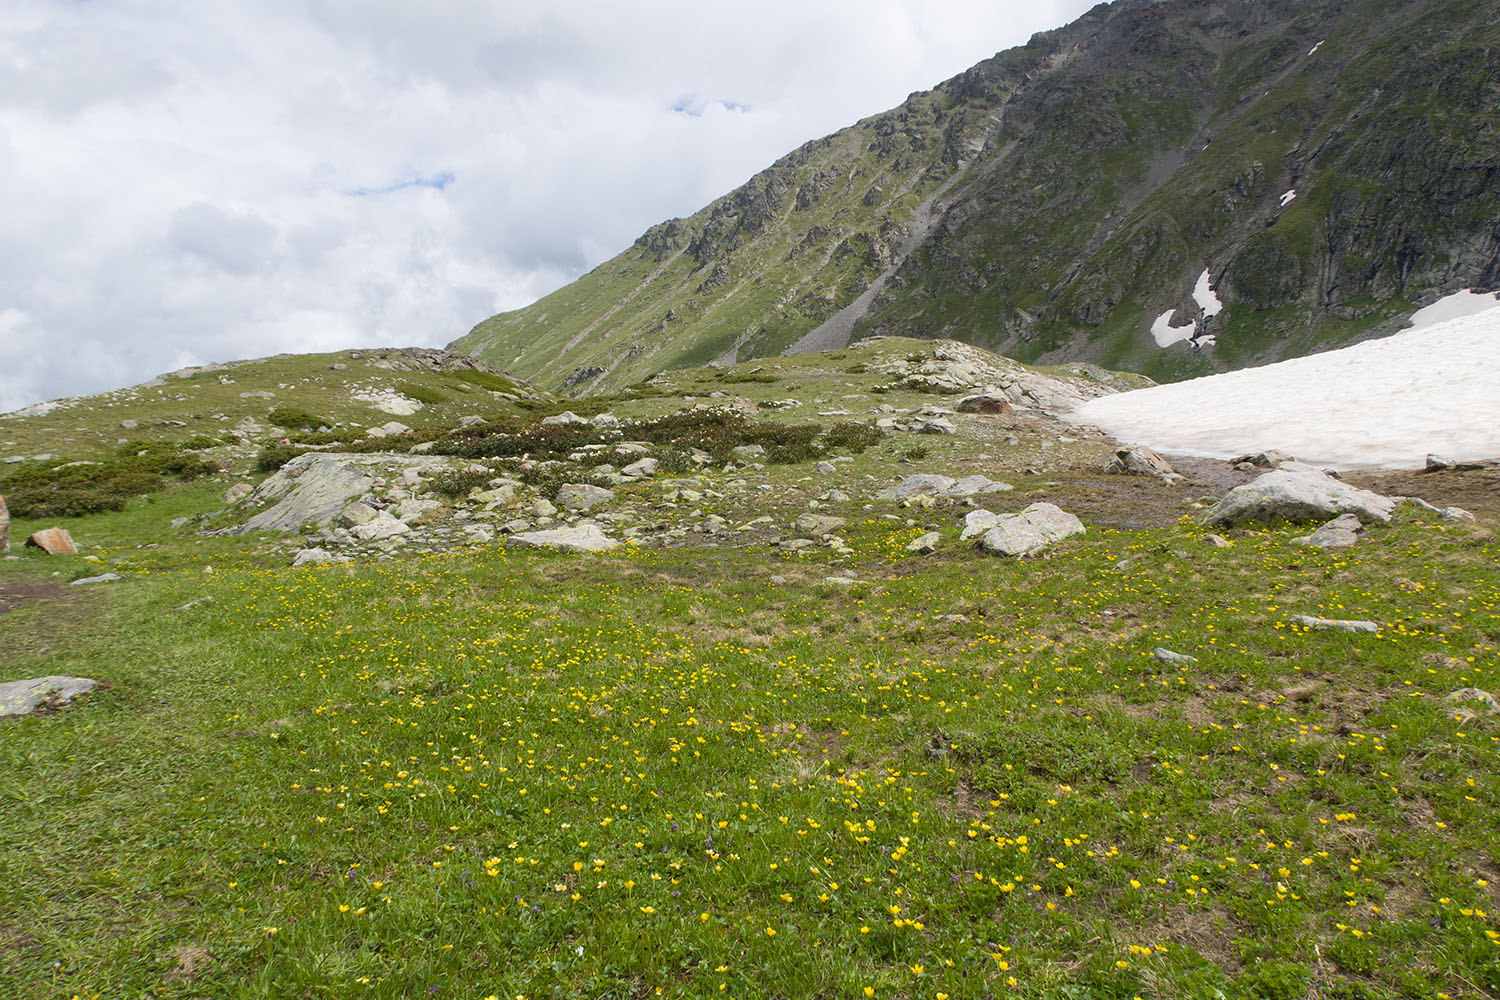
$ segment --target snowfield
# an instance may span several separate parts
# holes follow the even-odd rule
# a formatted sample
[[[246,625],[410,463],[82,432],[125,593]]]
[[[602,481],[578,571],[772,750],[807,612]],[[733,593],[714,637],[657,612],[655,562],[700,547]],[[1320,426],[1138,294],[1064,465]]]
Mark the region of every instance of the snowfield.
[[[1095,425],[1116,438],[1165,452],[1223,458],[1272,449],[1288,452],[1301,460],[1334,467],[1421,468],[1430,452],[1459,461],[1500,458],[1500,304],[1495,296],[1459,293],[1413,315],[1416,326],[1386,338],[1312,356],[1089,400],[1069,417],[1076,422]]]

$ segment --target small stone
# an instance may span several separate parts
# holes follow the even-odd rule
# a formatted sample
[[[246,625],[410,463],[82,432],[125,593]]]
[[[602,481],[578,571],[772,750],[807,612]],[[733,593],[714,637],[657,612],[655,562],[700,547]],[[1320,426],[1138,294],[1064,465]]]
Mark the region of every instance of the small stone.
[[[1340,631],[1350,633],[1374,633],[1379,631],[1379,625],[1373,621],[1359,620],[1335,620],[1303,615],[1298,615],[1294,618],[1305,627],[1319,631]]]
[[[1183,665],[1196,664],[1198,661],[1196,657],[1179,653],[1162,647],[1158,647],[1153,650],[1153,657],[1161,663],[1169,665]]]
[[[520,533],[509,536],[509,544],[525,547],[553,548],[576,552],[600,552],[612,550],[620,543],[610,538],[595,524],[588,522],[571,527]]]
[[[1469,721],[1482,715],[1493,715],[1500,712],[1500,705],[1492,694],[1484,690],[1473,687],[1467,687],[1450,692],[1444,700],[1462,705],[1457,714]],[[1478,705],[1480,710],[1467,706]]]
[[[132,430],[137,429],[139,425],[137,420],[132,419],[127,419],[120,421],[119,426],[121,429]]]
[[[1213,533],[1204,535],[1204,542],[1214,547],[1221,548],[1227,548],[1232,547],[1233,542],[1221,535]]]
[[[1310,535],[1294,538],[1292,543],[1302,545],[1327,549],[1351,547],[1356,544],[1363,529],[1363,525],[1355,514],[1343,514],[1321,526]]]
[[[368,542],[384,540],[409,533],[411,529],[408,524],[382,511],[374,519],[351,528],[351,533],[361,541]]]
[[[819,461],[815,466],[815,473],[822,475],[830,474],[836,471],[836,467],[832,463],[825,461]]]
[[[579,512],[585,512],[600,504],[613,500],[614,491],[590,484],[573,484],[562,485],[558,490],[557,503],[563,508]]]
[[[588,420],[570,411],[565,411],[561,413],[543,418],[539,423],[544,426],[552,426],[576,424],[589,424]]]
[[[341,526],[352,528],[368,523],[376,518],[380,514],[377,510],[363,502],[355,501],[344,507],[338,518],[338,522]]]
[[[658,467],[658,461],[653,458],[643,458],[619,470],[621,475],[628,478],[648,478],[654,476]]]
[[[1443,508],[1440,515],[1442,520],[1446,522],[1467,522],[1472,523],[1477,522],[1476,516],[1465,509],[1453,506]]]
[[[836,516],[808,513],[800,516],[795,521],[794,526],[797,531],[806,534],[818,536],[825,535],[847,526],[847,520]]]

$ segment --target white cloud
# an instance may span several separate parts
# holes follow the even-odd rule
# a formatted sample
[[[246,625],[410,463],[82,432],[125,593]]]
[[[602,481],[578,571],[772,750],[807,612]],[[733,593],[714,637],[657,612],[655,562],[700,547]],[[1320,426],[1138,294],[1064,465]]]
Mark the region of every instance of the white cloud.
[[[676,0],[519,5],[447,0],[418,5],[394,0],[237,0],[187,5],[148,0],[89,3],[11,0],[0,20],[0,315],[0,408],[143,380],[188,356],[210,360],[374,344],[442,345],[494,311],[523,305],[621,250],[650,224],[695,210],[795,146],[886,108],[999,50],[1078,15],[1089,4],[895,0],[697,4]]]

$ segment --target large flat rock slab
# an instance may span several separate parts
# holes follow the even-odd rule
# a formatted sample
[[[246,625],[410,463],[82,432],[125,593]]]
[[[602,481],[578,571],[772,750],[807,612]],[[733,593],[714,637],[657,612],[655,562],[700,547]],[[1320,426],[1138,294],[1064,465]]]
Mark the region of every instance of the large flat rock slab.
[[[90,678],[61,675],[50,676],[0,683],[0,717],[29,715],[42,706],[67,704],[77,697],[95,689],[97,682]]]

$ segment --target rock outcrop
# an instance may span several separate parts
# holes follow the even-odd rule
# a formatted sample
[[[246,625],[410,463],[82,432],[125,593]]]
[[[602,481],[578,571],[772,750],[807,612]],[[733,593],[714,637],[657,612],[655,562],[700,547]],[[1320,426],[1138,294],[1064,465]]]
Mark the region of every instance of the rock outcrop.
[[[1041,551],[1057,541],[1076,534],[1082,534],[1086,530],[1077,517],[1049,503],[1039,502],[1031,505],[1016,513],[993,515],[978,544],[985,551],[991,554],[1015,557],[1028,556]]]

